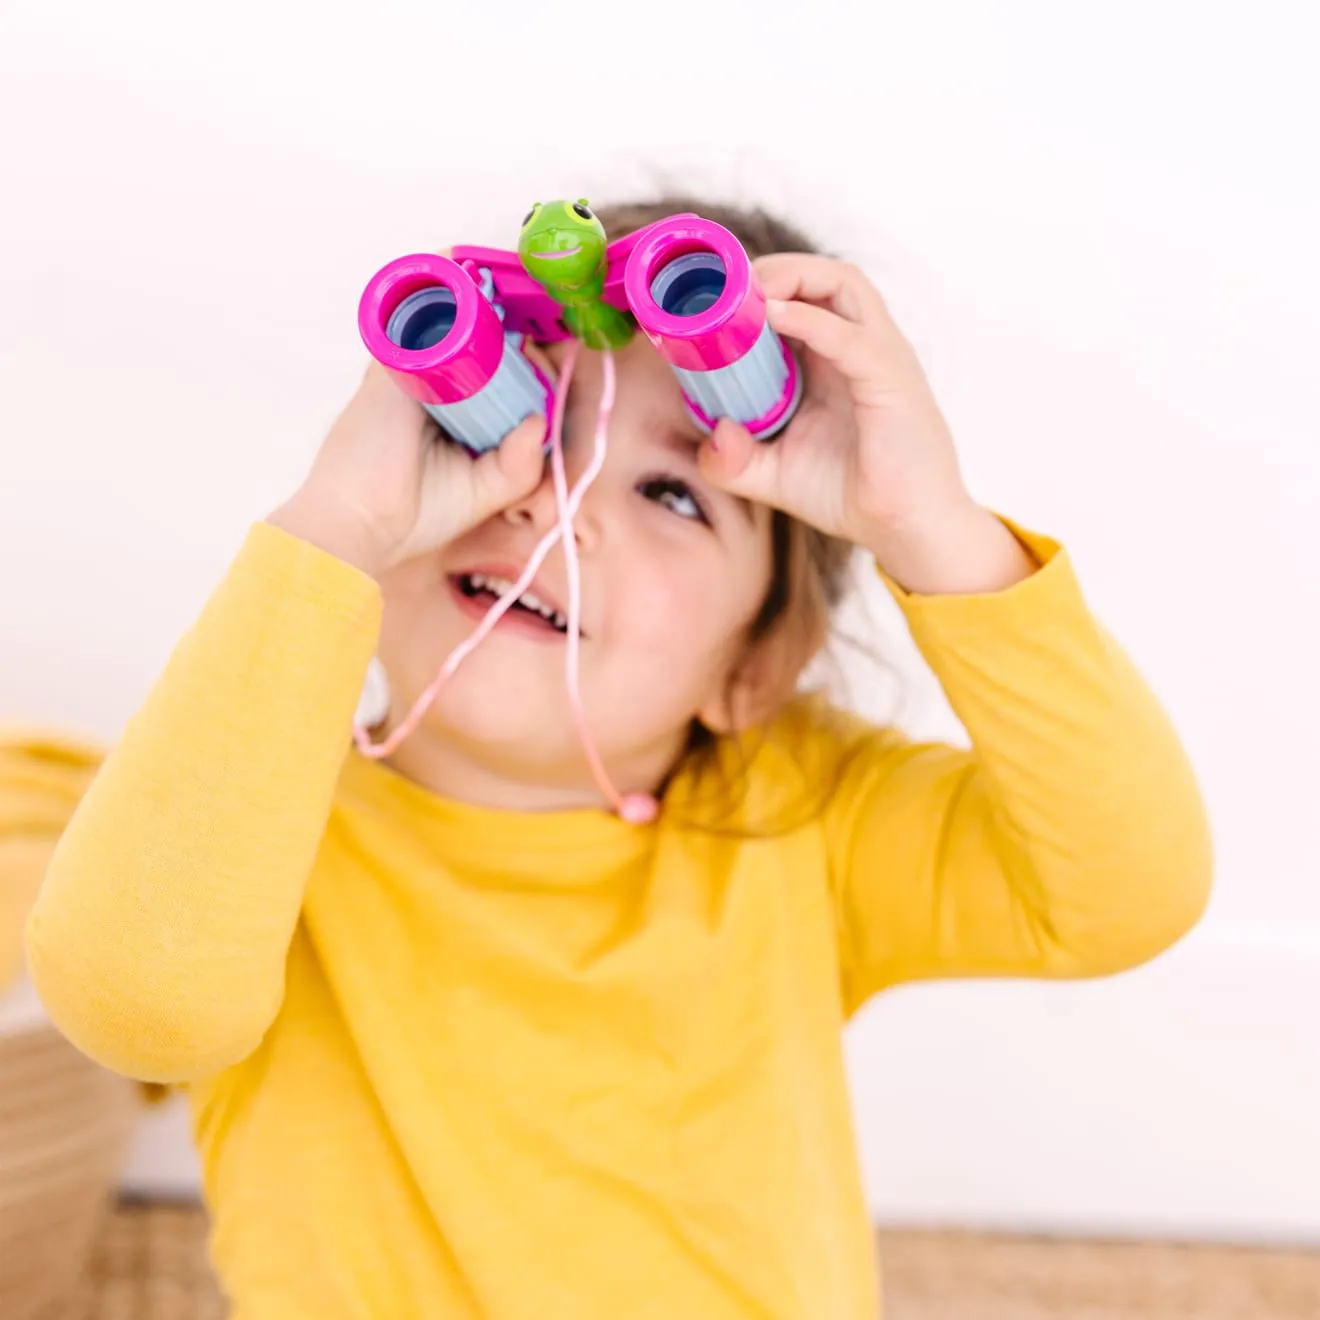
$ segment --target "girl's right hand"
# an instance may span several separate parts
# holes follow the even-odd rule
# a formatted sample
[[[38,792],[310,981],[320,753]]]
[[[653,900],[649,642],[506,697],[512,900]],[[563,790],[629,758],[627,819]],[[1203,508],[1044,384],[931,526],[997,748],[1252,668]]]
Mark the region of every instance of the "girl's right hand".
[[[407,559],[439,548],[532,492],[543,477],[545,421],[540,416],[526,419],[493,450],[476,459],[447,439],[420,405],[400,391],[383,368],[373,360],[361,384],[329,432],[304,483],[291,499],[270,515],[266,521],[321,548],[376,578]]]

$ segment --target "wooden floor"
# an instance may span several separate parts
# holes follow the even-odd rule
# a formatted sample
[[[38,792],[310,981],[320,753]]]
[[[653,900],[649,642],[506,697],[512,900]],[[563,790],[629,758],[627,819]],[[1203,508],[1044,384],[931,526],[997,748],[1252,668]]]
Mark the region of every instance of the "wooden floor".
[[[886,1320],[1320,1320],[1320,1254],[1149,1245],[1082,1244],[944,1234],[885,1233],[879,1241],[886,1291]],[[221,1320],[223,1312],[205,1261],[205,1219],[197,1209],[176,1206],[125,1206],[116,1212],[100,1242],[86,1292],[69,1320]]]

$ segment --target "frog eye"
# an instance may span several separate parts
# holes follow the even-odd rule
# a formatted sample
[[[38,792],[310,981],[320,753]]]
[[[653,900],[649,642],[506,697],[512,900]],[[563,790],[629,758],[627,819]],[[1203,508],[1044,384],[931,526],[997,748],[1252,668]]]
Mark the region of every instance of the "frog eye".
[[[585,220],[590,220],[594,219],[593,214],[587,205],[585,199],[581,199],[574,204],[572,209],[576,215]]]
[[[522,221],[520,227],[525,227],[535,214],[540,207],[540,202],[533,204],[532,208],[527,212]]]

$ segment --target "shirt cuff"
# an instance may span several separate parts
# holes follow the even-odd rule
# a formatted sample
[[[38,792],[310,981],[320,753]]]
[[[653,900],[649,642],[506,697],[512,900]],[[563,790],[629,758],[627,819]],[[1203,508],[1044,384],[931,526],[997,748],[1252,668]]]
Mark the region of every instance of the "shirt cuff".
[[[1068,617],[1090,617],[1069,554],[1055,538],[1025,528],[1003,515],[995,514],[1038,565],[1029,576],[1001,590],[970,594],[919,595],[905,590],[876,564],[876,574],[896,601],[919,646],[926,637],[948,638],[991,630],[1028,626],[1048,620],[1054,626]]]
[[[234,566],[240,577],[258,579],[274,589],[280,597],[293,597],[328,611],[344,619],[363,622],[370,627],[378,627],[383,603],[380,586],[374,578],[319,547],[269,523],[257,522],[251,526]]]

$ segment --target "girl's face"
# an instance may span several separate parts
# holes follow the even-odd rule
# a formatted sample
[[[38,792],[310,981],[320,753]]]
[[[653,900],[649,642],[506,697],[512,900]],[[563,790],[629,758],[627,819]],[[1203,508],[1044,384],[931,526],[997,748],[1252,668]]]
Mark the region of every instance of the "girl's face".
[[[701,433],[690,419],[672,370],[640,334],[616,356],[616,392],[604,466],[585,495],[575,519],[581,584],[580,690],[588,724],[607,772],[621,790],[653,790],[681,753],[694,717],[718,729],[739,717],[728,701],[748,654],[748,632],[769,590],[772,562],[769,511],[715,489],[700,476],[695,458]],[[565,804],[598,800],[565,691],[566,637],[562,623],[516,608],[503,618],[445,685],[424,721],[392,759],[398,768],[425,782],[465,777],[552,789]],[[529,559],[536,544],[557,520],[549,463],[535,493],[438,553],[400,565],[383,582],[386,604],[379,655],[392,681],[392,719],[398,720]],[[569,488],[592,457],[603,364],[601,355],[583,350],[578,355],[564,425],[565,463]],[[567,616],[568,585],[562,545],[554,546],[529,590],[544,609]]]

